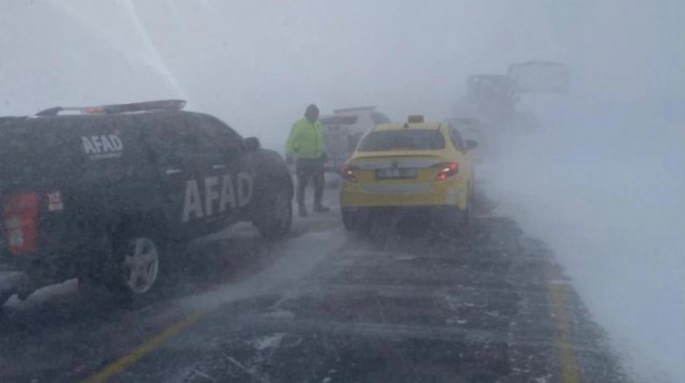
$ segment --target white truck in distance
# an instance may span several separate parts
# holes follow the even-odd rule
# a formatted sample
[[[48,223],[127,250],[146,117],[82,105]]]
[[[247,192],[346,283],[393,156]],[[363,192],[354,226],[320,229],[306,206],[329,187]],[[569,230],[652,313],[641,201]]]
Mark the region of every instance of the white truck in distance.
[[[325,115],[321,116],[320,121],[323,127],[323,133],[328,159],[325,165],[325,170],[331,172],[337,172],[354,151],[362,135],[379,124],[392,122],[386,115],[375,110],[375,106],[363,106],[343,109],[335,109],[332,114]]]

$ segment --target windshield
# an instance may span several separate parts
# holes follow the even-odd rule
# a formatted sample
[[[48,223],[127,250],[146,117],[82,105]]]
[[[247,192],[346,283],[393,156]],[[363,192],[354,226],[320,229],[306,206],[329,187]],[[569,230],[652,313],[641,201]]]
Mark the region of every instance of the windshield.
[[[407,129],[405,130],[381,131],[374,131],[365,136],[360,143],[358,149],[359,152],[385,151],[400,150],[439,150],[445,148],[445,141],[442,133],[438,130],[429,130]]]
[[[685,0],[337,0],[0,0],[0,383],[224,383],[581,383],[685,383]]]

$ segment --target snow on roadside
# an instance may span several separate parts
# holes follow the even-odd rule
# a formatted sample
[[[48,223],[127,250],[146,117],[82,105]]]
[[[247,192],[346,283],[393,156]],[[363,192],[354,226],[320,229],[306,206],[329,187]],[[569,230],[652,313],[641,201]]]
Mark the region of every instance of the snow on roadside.
[[[279,250],[283,253],[272,265],[256,274],[235,283],[224,284],[218,289],[179,299],[177,303],[194,310],[210,310],[223,304],[260,295],[282,290],[284,286],[296,284],[298,280],[309,273],[318,263],[344,245],[346,238],[341,228],[319,232],[313,231],[284,243]]]
[[[576,287],[598,322],[607,330],[614,346],[621,355],[628,373],[650,382],[685,381],[685,214],[685,175],[685,123],[642,130],[624,126],[609,127],[601,126],[574,128],[560,126],[530,137],[521,137],[509,144],[517,150],[503,156],[496,164],[483,165],[477,170],[490,195],[498,204],[497,213],[514,217],[527,232],[544,240],[553,248],[573,279]]]

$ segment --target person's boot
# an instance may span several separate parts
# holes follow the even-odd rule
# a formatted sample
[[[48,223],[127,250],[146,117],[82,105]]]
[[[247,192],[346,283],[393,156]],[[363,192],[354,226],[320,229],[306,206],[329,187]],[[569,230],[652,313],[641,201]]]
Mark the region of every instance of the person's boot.
[[[314,211],[318,213],[325,213],[330,212],[330,208],[326,207],[321,204],[316,204],[314,208]]]
[[[308,215],[306,207],[304,204],[300,204],[302,205],[298,205],[299,216],[304,218],[305,217],[309,216]]]

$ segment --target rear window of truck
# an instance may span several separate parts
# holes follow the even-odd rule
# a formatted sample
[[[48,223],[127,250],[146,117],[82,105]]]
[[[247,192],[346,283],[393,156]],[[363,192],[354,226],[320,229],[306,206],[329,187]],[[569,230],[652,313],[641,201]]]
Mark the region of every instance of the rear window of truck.
[[[3,184],[24,184],[28,182],[32,183],[45,181],[50,178],[57,178],[70,177],[82,172],[82,160],[79,151],[79,141],[69,142],[64,135],[60,135],[59,130],[52,130],[52,126],[38,126],[32,121],[7,127],[0,133],[0,176]]]
[[[2,185],[32,185],[58,181],[63,183],[86,177],[92,181],[96,178],[106,178],[113,181],[121,177],[126,168],[122,164],[124,151],[131,152],[131,144],[136,142],[126,135],[132,130],[125,127],[133,122],[123,118],[83,117],[64,118],[38,118],[5,125],[4,129],[0,132],[0,177]]]

